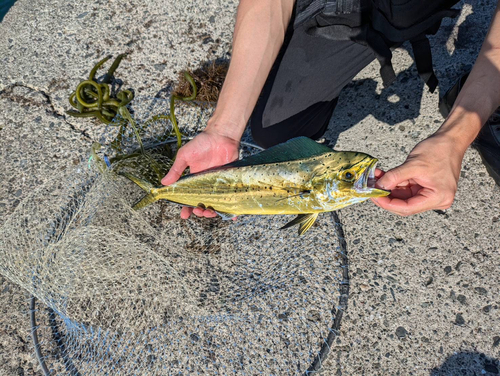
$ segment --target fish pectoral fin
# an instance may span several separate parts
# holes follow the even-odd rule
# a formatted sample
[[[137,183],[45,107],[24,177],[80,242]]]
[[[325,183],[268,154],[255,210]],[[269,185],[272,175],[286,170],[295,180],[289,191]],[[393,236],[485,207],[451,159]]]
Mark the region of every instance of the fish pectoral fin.
[[[229,213],[226,213],[215,211],[224,221],[231,220],[237,217],[237,215]]]
[[[284,229],[300,224],[299,231],[298,230],[299,235],[302,235],[313,225],[317,218],[319,213],[315,213],[311,214],[304,214],[298,215],[295,219],[288,223],[280,229]]]
[[[305,199],[309,197],[311,193],[311,190],[307,190],[303,191],[299,192],[301,193],[296,194],[286,197],[276,200],[276,202],[278,202],[292,198],[299,197],[300,195],[300,198]]]

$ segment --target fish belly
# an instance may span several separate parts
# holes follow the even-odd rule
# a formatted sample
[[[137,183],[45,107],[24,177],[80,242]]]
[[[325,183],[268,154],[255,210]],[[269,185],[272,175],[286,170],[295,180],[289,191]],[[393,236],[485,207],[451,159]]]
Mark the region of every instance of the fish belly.
[[[311,213],[325,211],[310,195],[304,196],[296,195],[285,192],[273,192],[266,189],[262,190],[252,189],[241,191],[234,191],[221,193],[216,192],[198,193],[173,193],[158,198],[162,198],[185,205],[194,207],[202,205],[208,208],[209,207],[219,212],[238,215],[247,214],[260,215],[283,214],[292,214]]]

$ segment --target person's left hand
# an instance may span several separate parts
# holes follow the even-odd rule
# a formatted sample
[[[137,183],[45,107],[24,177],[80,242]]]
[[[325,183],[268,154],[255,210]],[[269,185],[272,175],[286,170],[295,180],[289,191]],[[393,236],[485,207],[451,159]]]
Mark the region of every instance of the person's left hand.
[[[443,210],[451,207],[455,196],[461,168],[461,164],[465,151],[460,149],[453,140],[445,134],[436,133],[416,146],[409,155],[404,164],[385,173],[377,169],[376,177],[378,180],[375,187],[392,191],[390,195],[386,197],[371,198],[376,205],[393,213],[404,216],[408,216],[426,211],[439,209]]]

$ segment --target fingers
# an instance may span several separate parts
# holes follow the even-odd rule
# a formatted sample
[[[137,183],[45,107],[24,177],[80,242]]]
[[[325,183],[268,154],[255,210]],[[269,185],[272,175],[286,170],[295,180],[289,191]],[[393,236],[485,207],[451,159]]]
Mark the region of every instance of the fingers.
[[[415,168],[403,164],[403,165],[388,171],[384,173],[382,171],[380,179],[376,183],[376,187],[387,190],[391,190],[403,182],[413,178],[416,174]]]
[[[172,184],[178,180],[181,176],[184,171],[188,166],[187,162],[183,157],[182,153],[178,153],[177,157],[175,160],[173,165],[167,174],[162,180],[161,183],[164,185],[168,185]]]
[[[193,208],[189,207],[182,207],[180,216],[181,216],[182,219],[188,219],[191,215],[193,212]]]
[[[407,216],[423,212],[432,209],[433,205],[430,203],[428,198],[422,195],[418,195],[405,200],[397,198],[383,197],[377,198],[373,200],[376,205],[384,209],[396,214],[403,216]]]
[[[199,207],[194,208],[188,207],[183,207],[181,210],[181,218],[183,219],[187,219],[193,214],[199,217],[212,218],[216,217],[217,213],[214,211],[210,209],[206,209]]]
[[[377,206],[399,215],[403,216],[407,216],[424,212],[430,210],[448,208],[449,206],[446,199],[443,199],[441,195],[428,188],[421,188],[417,193],[406,199],[392,196],[373,198],[372,200]]]
[[[207,218],[215,218],[217,215],[218,214],[213,211],[209,210],[205,210],[203,214],[204,217]]]
[[[217,216],[217,214],[211,209],[205,209],[201,207],[196,207],[198,208],[194,208],[193,213],[194,214],[199,217],[213,218]]]
[[[377,168],[376,167],[375,173],[375,177],[376,179],[380,179],[385,173],[384,171]]]

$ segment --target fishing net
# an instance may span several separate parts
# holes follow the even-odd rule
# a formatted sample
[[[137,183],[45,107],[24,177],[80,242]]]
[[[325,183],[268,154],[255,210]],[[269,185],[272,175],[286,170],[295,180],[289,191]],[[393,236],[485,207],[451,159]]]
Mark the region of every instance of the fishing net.
[[[319,369],[337,332],[347,297],[347,273],[343,239],[336,214],[323,214],[305,236],[298,236],[296,229],[279,231],[280,227],[291,220],[291,216],[243,216],[234,221],[195,218],[184,220],[179,219],[179,206],[160,201],[138,212],[130,207],[145,194],[134,184],[116,172],[128,171],[153,182],[168,170],[177,142],[170,123],[164,119],[147,123],[147,119],[168,107],[166,98],[136,98],[130,110],[140,128],[145,154],[139,150],[132,129],[111,124],[95,132],[103,148],[95,148],[90,160],[40,186],[22,202],[0,228],[0,272],[36,297],[38,348],[50,372],[77,375],[182,375],[193,374],[282,375],[305,374]],[[187,139],[200,131],[212,111],[209,106],[183,104],[178,110],[181,127],[183,138]],[[243,143],[241,156],[259,152],[258,147]]]

